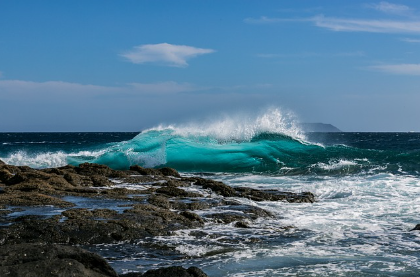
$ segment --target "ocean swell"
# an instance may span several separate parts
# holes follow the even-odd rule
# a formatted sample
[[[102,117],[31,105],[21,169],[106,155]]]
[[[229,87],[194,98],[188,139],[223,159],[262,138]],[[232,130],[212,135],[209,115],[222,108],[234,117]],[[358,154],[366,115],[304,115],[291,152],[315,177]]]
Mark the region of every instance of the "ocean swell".
[[[9,164],[22,165],[29,165],[37,168],[62,166],[68,164],[76,165],[86,162],[104,164],[116,169],[127,169],[132,165],[137,164],[146,167],[171,167],[184,172],[196,172],[259,173],[290,176],[303,175],[336,176],[359,174],[372,174],[383,173],[420,175],[420,150],[411,144],[390,142],[386,145],[390,135],[386,133],[385,140],[381,134],[361,134],[341,133],[333,143],[325,143],[309,142],[305,135],[297,126],[292,116],[277,109],[273,109],[261,115],[253,117],[226,117],[218,120],[193,124],[160,126],[141,132],[130,140],[92,145],[82,149],[69,148],[56,151],[36,151],[22,150],[0,157]],[[405,141],[410,134],[394,134],[393,139]],[[342,143],[346,136],[351,144]]]

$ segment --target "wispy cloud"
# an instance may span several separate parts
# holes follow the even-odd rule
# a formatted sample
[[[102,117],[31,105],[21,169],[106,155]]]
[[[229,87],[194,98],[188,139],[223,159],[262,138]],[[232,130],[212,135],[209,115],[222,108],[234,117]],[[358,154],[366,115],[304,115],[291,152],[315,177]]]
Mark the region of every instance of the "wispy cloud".
[[[420,43],[420,39],[405,38],[401,38],[400,40],[405,42],[412,43]]]
[[[378,11],[390,14],[402,15],[403,16],[411,15],[414,11],[415,10],[405,5],[395,4],[384,1],[383,1],[377,4],[369,4],[368,7],[372,8]]]
[[[58,81],[37,82],[18,80],[0,80],[0,93],[29,93],[36,95],[38,93],[44,93],[57,95],[64,94],[69,94],[73,95],[78,94],[113,94],[120,94],[118,93],[138,95],[140,94],[151,95],[174,94],[178,93],[204,90],[205,88],[188,83],[180,83],[172,81],[155,83],[132,83],[120,86],[105,86],[85,84],[74,83]]]
[[[315,26],[339,32],[362,32],[385,33],[420,33],[420,21],[416,20],[397,20],[375,19],[359,19],[343,18],[327,17],[323,15],[318,15],[318,16],[302,19],[295,19],[273,18],[263,17],[256,19],[248,18],[244,20],[246,23],[261,24],[265,24],[285,22],[312,22]]]
[[[316,26],[338,32],[361,32],[384,33],[409,33],[420,34],[420,18],[414,9],[408,6],[383,1],[377,4],[372,4],[364,5],[382,13],[382,16],[388,15],[387,18],[353,18],[329,17],[321,14],[312,17],[302,18],[283,18],[263,16],[259,18],[246,18],[244,22],[252,24],[268,24],[292,22],[310,22]],[[401,16],[400,18],[390,17],[390,15],[396,15]]]
[[[171,81],[167,82],[153,83],[131,83],[129,84],[135,91],[143,93],[158,94],[171,94],[175,93],[195,91],[201,90],[204,88],[201,88],[192,84],[188,83],[179,83]]]
[[[313,21],[316,26],[329,29],[335,31],[360,32],[388,33],[420,33],[420,21],[413,21],[405,20],[401,21],[391,20],[382,20],[360,19],[346,19],[340,18],[326,17],[321,15],[313,18],[312,22]]]
[[[264,54],[257,54],[257,57],[269,59],[284,58],[299,58],[320,57],[324,58],[333,57],[361,57],[366,55],[363,51],[354,51],[356,52],[351,52],[331,53],[327,53],[305,52],[301,53],[283,54],[276,54],[272,53]]]
[[[31,81],[15,80],[0,80],[0,87],[3,91],[7,92],[14,91],[34,91],[53,92],[58,94],[62,91],[68,91],[75,92],[84,91],[82,92],[90,91],[94,91],[101,92],[108,91],[116,88],[95,85],[74,83],[59,81],[35,82]]]
[[[253,24],[266,24],[284,22],[302,22],[313,21],[313,18],[278,18],[272,17],[262,16],[259,18],[248,18],[244,19],[245,24],[246,23]]]
[[[123,57],[129,61],[136,64],[149,63],[154,63],[168,66],[179,67],[184,67],[188,66],[187,60],[195,57],[200,55],[207,54],[215,52],[215,50],[211,49],[198,48],[190,46],[182,45],[176,45],[165,43],[158,44],[149,44],[137,46],[131,50],[120,54]]]
[[[381,65],[369,66],[368,69],[392,74],[405,75],[415,75],[420,76],[420,64],[393,64],[391,65]]]

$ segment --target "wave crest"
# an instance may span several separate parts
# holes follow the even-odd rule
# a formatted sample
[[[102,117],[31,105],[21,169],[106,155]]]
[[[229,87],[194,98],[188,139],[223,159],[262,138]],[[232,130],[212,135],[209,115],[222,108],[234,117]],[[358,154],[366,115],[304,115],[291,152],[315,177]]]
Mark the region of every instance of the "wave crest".
[[[157,127],[149,129],[143,132],[171,130],[175,136],[191,138],[212,138],[220,142],[225,142],[238,141],[236,142],[249,141],[259,135],[267,133],[285,135],[298,140],[305,140],[304,134],[297,124],[295,115],[291,112],[283,112],[277,108],[272,108],[265,112],[256,116],[242,115],[228,116],[207,122],[176,125],[160,125]]]

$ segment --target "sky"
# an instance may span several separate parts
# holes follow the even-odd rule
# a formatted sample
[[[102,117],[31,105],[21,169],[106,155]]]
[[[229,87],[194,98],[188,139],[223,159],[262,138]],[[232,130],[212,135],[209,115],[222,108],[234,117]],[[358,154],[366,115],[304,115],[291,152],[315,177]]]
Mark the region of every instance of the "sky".
[[[299,122],[315,122],[330,123],[344,131],[355,132],[393,132],[420,131],[420,1],[297,0],[190,0],[138,0],[134,1],[84,0],[0,0],[0,132],[73,131],[138,131],[158,125],[206,120],[224,115],[263,113],[273,107],[285,112],[293,112]]]

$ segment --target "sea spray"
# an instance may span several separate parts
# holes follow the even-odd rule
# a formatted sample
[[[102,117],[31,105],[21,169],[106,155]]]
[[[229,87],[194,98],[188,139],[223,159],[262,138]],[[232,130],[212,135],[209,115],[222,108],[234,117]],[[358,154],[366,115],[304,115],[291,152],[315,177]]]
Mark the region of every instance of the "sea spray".
[[[131,165],[138,164],[145,167],[171,167],[184,172],[216,172],[249,173],[284,175],[305,175],[338,176],[357,174],[375,174],[388,171],[393,174],[418,174],[420,170],[420,151],[416,145],[419,141],[418,134],[394,134],[350,133],[324,134],[317,136],[313,134],[303,134],[298,127],[292,114],[284,113],[278,109],[272,109],[255,116],[226,116],[209,122],[161,126],[146,130],[127,140],[85,146],[81,148],[73,137],[70,149],[62,150],[62,144],[46,144],[41,149],[38,143],[25,146],[3,146],[3,148],[14,147],[21,150],[4,154],[0,153],[0,158],[9,164],[26,165],[39,168],[62,166],[67,164],[76,165],[86,162],[104,164],[116,169],[128,169]],[[59,150],[52,152],[49,148]],[[30,138],[31,143],[35,139]]]
[[[229,202],[248,205],[269,211],[274,217],[261,218],[256,221],[243,221],[251,228],[242,228],[234,222],[228,223],[206,222],[202,229],[188,229],[172,232],[170,237],[164,236],[116,245],[99,245],[95,251],[112,260],[112,266],[119,272],[146,270],[164,266],[199,266],[210,276],[420,276],[420,232],[411,230],[419,223],[420,202],[420,133],[309,133],[302,137],[293,133],[292,129],[270,128],[258,121],[258,115],[252,120],[238,117],[216,120],[211,123],[162,126],[137,134],[121,135],[96,133],[42,134],[0,134],[0,159],[12,163],[41,167],[88,162],[99,162],[115,168],[125,168],[136,163],[146,166],[172,166],[182,170],[182,176],[211,178],[231,186],[295,192],[311,191],[316,197],[316,203],[294,203],[259,201],[232,197]],[[200,216],[218,211],[236,213],[225,206],[215,208],[194,210]],[[150,183],[117,183],[120,188],[147,189]],[[97,199],[100,208],[115,208],[104,199]],[[191,190],[202,194],[208,200],[210,193],[191,186]],[[230,132],[209,126],[224,126],[235,130]]]

